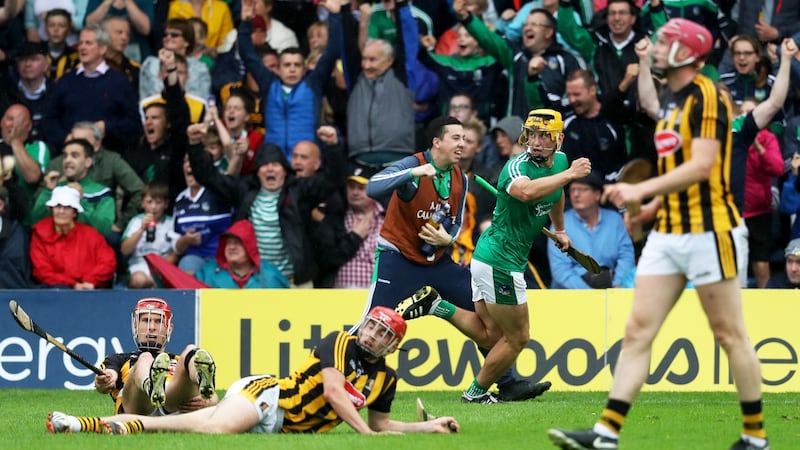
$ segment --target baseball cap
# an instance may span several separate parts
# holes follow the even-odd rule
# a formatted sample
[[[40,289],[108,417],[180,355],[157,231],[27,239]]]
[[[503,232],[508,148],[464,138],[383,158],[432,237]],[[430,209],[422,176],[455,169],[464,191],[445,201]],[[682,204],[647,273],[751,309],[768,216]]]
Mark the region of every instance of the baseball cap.
[[[377,171],[373,169],[358,166],[353,169],[349,177],[348,175],[347,181],[354,181],[360,184],[364,185],[368,184],[369,180]]]
[[[35,55],[40,55],[47,56],[49,52],[48,48],[46,43],[42,42],[32,42],[26,41],[22,43],[17,54],[17,59],[19,59]]]
[[[81,194],[74,188],[65,185],[63,186],[59,186],[53,189],[51,199],[46,202],[46,206],[53,207],[60,205],[74,208],[81,214],[84,210],[80,203]]]
[[[785,250],[784,257],[792,256],[800,256],[800,238],[795,238],[789,242]]]
[[[590,186],[596,190],[603,190],[604,183],[602,175],[597,171],[591,171],[588,175],[582,178],[576,180],[572,183],[581,183],[586,184]]]

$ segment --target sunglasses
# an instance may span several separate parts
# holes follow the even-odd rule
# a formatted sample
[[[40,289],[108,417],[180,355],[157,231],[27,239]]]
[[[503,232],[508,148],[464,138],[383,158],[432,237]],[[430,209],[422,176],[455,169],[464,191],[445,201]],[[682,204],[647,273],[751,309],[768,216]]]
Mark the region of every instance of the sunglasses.
[[[165,32],[164,37],[177,38],[182,37],[183,35],[181,32],[177,31],[167,31],[169,32]]]

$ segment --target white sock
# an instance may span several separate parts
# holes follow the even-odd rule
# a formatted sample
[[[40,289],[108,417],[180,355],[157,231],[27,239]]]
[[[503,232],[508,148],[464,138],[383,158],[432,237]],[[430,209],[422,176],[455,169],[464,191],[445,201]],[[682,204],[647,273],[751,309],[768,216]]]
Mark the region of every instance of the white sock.
[[[615,433],[611,430],[605,426],[598,423],[595,423],[593,427],[593,432],[594,432],[602,436],[614,439],[618,439],[620,437]]]
[[[81,431],[81,424],[77,417],[69,415],[66,415],[66,418],[69,424],[69,426],[71,431],[76,433]]]
[[[761,446],[762,447],[766,445],[767,443],[767,439],[759,438],[743,434],[741,434],[741,438],[747,442],[748,442],[757,446]]]

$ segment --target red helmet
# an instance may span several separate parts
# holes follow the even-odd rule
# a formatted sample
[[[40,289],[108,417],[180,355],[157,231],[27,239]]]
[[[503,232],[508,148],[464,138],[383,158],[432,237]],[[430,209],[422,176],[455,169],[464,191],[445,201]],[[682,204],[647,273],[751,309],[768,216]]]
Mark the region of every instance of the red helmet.
[[[669,45],[668,65],[673,68],[681,67],[702,59],[712,50],[713,44],[713,39],[710,32],[703,26],[699,24],[689,20],[681,18],[672,18],[663,27],[658,30],[659,35],[665,39]],[[679,44],[689,49],[690,55],[682,61],[675,60],[679,48]]]
[[[153,297],[141,299],[137,303],[132,314],[132,330],[134,340],[140,351],[151,350],[161,350],[169,340],[172,329],[172,325],[171,321],[172,315],[171,309],[165,300],[158,298]],[[157,328],[153,325],[160,325]]]
[[[407,327],[405,320],[394,310],[386,307],[378,306],[370,310],[359,326],[358,343],[364,350],[376,357],[380,358],[395,351],[405,334]]]

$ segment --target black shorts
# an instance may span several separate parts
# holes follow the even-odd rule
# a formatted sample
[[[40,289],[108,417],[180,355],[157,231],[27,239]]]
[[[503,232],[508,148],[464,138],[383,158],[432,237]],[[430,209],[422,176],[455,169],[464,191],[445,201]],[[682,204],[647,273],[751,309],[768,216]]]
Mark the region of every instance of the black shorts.
[[[772,213],[768,213],[745,219],[745,223],[748,230],[749,236],[748,240],[749,246],[749,257],[750,261],[769,261],[772,248],[774,243],[772,237]]]

